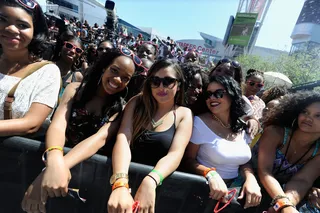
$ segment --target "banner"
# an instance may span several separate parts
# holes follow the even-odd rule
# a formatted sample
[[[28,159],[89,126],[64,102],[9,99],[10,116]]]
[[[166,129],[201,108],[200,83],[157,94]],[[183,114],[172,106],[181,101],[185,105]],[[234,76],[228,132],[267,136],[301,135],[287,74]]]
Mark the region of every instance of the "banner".
[[[237,13],[235,20],[232,27],[230,35],[228,40],[228,44],[230,44],[242,46],[247,46],[250,40],[258,15],[258,13]]]
[[[250,9],[250,13],[258,13],[258,16],[257,21],[260,21],[262,17],[262,15],[264,11],[265,6],[267,2],[267,0],[252,0],[251,2]]]

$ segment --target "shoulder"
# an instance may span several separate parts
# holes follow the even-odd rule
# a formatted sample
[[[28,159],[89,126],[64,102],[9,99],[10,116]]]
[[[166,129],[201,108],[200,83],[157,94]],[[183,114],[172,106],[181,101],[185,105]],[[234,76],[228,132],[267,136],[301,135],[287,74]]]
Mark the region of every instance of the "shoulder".
[[[69,96],[72,96],[73,97],[79,88],[81,83],[79,82],[76,82],[68,84],[64,91],[64,95],[65,94]]]
[[[141,100],[141,94],[137,95],[131,98],[127,103],[125,107],[125,109],[135,109],[138,104]]]
[[[269,144],[275,144],[279,145],[281,144],[284,137],[285,129],[283,127],[272,125],[265,127],[263,131],[262,138],[263,139]],[[273,143],[270,143],[271,142]]]

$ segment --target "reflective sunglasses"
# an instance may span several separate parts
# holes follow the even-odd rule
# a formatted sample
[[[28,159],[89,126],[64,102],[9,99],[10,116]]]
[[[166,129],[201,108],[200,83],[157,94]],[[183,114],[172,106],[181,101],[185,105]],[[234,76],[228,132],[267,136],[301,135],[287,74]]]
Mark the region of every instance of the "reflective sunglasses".
[[[130,57],[132,57],[132,58],[134,62],[137,66],[141,66],[142,64],[142,63],[141,59],[130,50],[128,48],[121,46],[120,45],[120,50],[123,55]]]
[[[261,88],[265,85],[263,83],[259,83],[251,81],[247,81],[247,84],[253,87],[255,85],[259,88]]]
[[[79,48],[68,42],[65,42],[64,45],[67,49],[71,50],[75,49],[76,53],[80,55],[81,53],[82,55],[83,51],[81,48]]]
[[[72,188],[68,188],[68,195],[73,198],[76,199],[78,199],[84,203],[86,202],[86,199],[82,198],[79,193],[79,189]]]
[[[205,95],[206,100],[210,98],[214,97],[218,99],[223,98],[223,97],[226,92],[226,91],[222,89],[219,89],[213,92],[211,91],[207,91],[206,90]]]
[[[227,58],[223,58],[225,59],[221,59],[219,62],[222,64],[229,63],[235,68],[240,68],[241,66],[238,61],[233,61]]]
[[[149,78],[149,81],[152,88],[156,88],[160,87],[160,86],[162,82],[163,87],[171,89],[173,89],[176,84],[177,81],[178,83],[178,79],[173,78],[169,77],[166,77],[162,78],[155,76],[153,76]]]
[[[32,9],[33,10],[38,4],[32,0],[17,0],[21,5],[29,9]]]

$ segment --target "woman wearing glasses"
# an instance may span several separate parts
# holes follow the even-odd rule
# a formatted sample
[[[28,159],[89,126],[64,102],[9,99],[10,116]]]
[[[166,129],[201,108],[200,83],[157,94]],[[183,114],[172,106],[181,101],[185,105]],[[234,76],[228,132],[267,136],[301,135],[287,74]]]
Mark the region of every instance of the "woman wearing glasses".
[[[42,127],[45,121],[50,122],[51,113],[57,102],[60,84],[60,73],[58,67],[53,64],[46,64],[41,62],[43,54],[46,49],[45,43],[48,33],[48,29],[46,24],[46,20],[40,7],[37,2],[30,0],[0,0],[0,42],[3,51],[0,60],[0,136],[21,135],[25,135],[36,132]],[[17,86],[13,96],[8,95],[16,85]]]
[[[111,153],[113,142],[112,140],[118,130],[120,123],[120,119],[124,105],[123,99],[127,92],[126,87],[130,80],[134,72],[135,68],[134,63],[141,63],[140,59],[133,55],[131,51],[125,48],[113,49],[102,55],[93,66],[91,70],[82,83],[70,83],[65,90],[60,104],[56,111],[51,124],[46,135],[46,147],[53,150],[47,152],[46,165],[46,169],[40,174],[29,188],[25,195],[22,206],[25,211],[35,208],[43,209],[44,207],[42,202],[46,202],[48,196],[55,197],[66,196],[68,189],[68,184],[71,178],[70,169],[76,165],[87,159],[99,151],[103,154]],[[61,149],[66,144],[73,149],[67,155],[63,156]]]
[[[238,176],[239,167],[245,181],[239,196],[237,200],[245,199],[244,208],[253,207],[259,205],[261,198],[260,188],[254,175],[249,162],[251,158],[251,151],[249,145],[251,141],[250,137],[246,134],[243,124],[239,118],[244,115],[244,105],[239,84],[233,79],[229,77],[218,76],[211,78],[205,93],[206,98],[207,112],[198,116],[195,116],[194,121],[192,136],[186,152],[187,165],[193,172],[203,176],[209,181],[210,197],[216,201],[228,195],[228,188]],[[226,212],[234,212],[243,211],[242,207],[230,205],[226,208]]]
[[[146,213],[153,213],[155,210],[155,205],[156,189],[168,175],[175,171],[179,165],[187,145],[191,136],[192,128],[192,114],[190,110],[182,106],[184,98],[184,93],[183,74],[178,64],[169,59],[157,61],[150,69],[141,95],[137,96],[130,101],[126,107],[121,125],[114,148],[112,161],[113,167],[113,174],[110,180],[113,190],[108,203],[108,213],[128,212],[132,212],[133,199],[130,193],[128,183],[128,170],[131,159],[135,162],[154,166],[154,168],[143,180],[135,195],[134,200],[140,202],[140,211]]]
[[[262,118],[262,114],[264,107],[265,109],[265,104],[262,99],[259,98],[256,94],[262,89],[264,85],[264,81],[263,72],[257,70],[251,69],[250,68],[247,72],[246,79],[245,95],[250,101],[252,105],[253,109],[253,115],[256,119],[260,120]]]

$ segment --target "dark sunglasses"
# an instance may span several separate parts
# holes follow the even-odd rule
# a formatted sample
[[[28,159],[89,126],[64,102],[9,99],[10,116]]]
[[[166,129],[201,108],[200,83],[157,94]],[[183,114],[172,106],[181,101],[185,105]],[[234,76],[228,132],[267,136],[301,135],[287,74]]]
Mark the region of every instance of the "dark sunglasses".
[[[101,52],[105,52],[111,49],[109,48],[105,48],[100,47],[96,50],[98,51]]]
[[[206,90],[205,95],[206,100],[210,98],[214,97],[218,99],[223,98],[223,97],[226,92],[226,91],[222,89],[219,89],[213,92],[211,91],[207,91]]]
[[[68,42],[65,42],[64,45],[67,49],[71,50],[75,49],[75,50],[77,54],[82,54],[83,52],[84,51],[80,48],[79,48]]]
[[[261,83],[257,83],[252,81],[247,81],[247,84],[253,87],[255,85],[259,88],[261,88],[265,85]]]
[[[17,0],[21,5],[29,9],[32,9],[33,10],[38,4],[32,0]]]
[[[178,79],[173,78],[169,77],[160,78],[160,77],[153,76],[149,78],[149,81],[152,88],[156,88],[160,87],[160,86],[162,82],[163,87],[171,89],[173,89],[176,84],[177,81],[178,83]]]
[[[82,198],[79,193],[79,189],[72,188],[68,188],[68,195],[73,198],[76,199],[78,199],[84,203],[86,202],[86,199]]]
[[[130,50],[128,48],[121,46],[120,49],[121,53],[126,56],[131,57],[132,57],[132,58],[134,62],[137,66],[141,66],[142,64],[142,63],[141,59]]]
[[[220,62],[219,60],[220,64],[230,63],[234,68],[240,68],[241,66],[238,61],[233,61],[227,58],[223,58],[225,59],[221,59]]]

